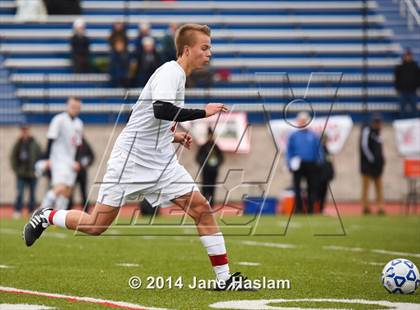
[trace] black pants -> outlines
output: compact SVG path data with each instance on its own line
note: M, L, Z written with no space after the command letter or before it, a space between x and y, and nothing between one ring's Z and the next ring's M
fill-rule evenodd
M328 187L329 181L321 181L319 185L318 192L318 197L320 205L320 212L322 213L323 210L325 205L326 195L327 197Z
M87 213L89 206L87 205L88 203L87 190L87 174L86 170L82 170L78 173L77 177L73 191L73 192L69 200L68 209L69 210L73 208L73 198L74 190L76 189L77 185L78 183L79 185L82 201L82 207L85 208L86 206L86 211Z
M302 162L299 170L293 172L293 184L295 196L295 213L301 213L304 211L303 206L303 202L301 190L301 183L304 178L307 184L307 207L306 211L313 214L314 204L317 200L318 183L319 173L319 166L314 162Z
M209 202L211 206L214 206L215 187L218 173L218 169L203 169L203 179L202 192L204 196Z
M25 186L29 189L29 200L28 207L29 213L33 212L35 208L36 200L35 196L37 179L33 178L17 177L17 195L15 205L15 212L21 212L23 207L24 193Z

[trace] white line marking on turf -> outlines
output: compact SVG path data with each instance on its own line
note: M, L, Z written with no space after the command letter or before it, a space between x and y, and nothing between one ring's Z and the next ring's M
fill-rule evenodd
M145 240L153 240L158 239L154 236L142 236L141 238Z
M368 262L364 264L367 264L375 266L385 266L386 264L387 263L373 262Z
M140 265L135 263L117 263L116 266L127 267L140 267Z
M48 237L50 237L62 239L67 238L67 235L63 233L57 232L47 232L46 235Z
M330 303L328 302L337 303L364 304L387 307L394 309L401 310L419 310L419 304L412 303L398 302L392 302L380 300L379 301L358 299L269 299L267 300L263 299L260 300L237 300L221 302L217 302L209 305L209 307L219 309L244 309L248 310L267 309L287 309L291 310L302 309L297 305L292 307L288 306L282 307L281 305L271 306L270 304L274 303L278 304L283 303L304 303L311 302ZM318 308L304 308L307 310L313 310Z
M60 299L65 300L71 302L83 302L90 303L112 308L117 308L131 310L142 310L146 309L155 310L167 310L164 308L159 308L147 307L142 305L134 304L126 302L100 299L89 297L83 297L42 292L21 289L9 287L0 286L0 292L7 293L28 295L39 296L56 299Z
M338 250L355 252L359 252L368 251L374 253L380 254L384 254L400 256L408 256L420 258L420 253L411 253L395 251L391 251L382 249L367 249L356 247L352 247L336 246L332 245L330 246L324 246L321 248L328 250Z
M58 309L54 307L49 307L42 305L23 304L0 304L0 309L3 310L47 310Z
M258 266L262 265L260 263L252 262L237 262L236 264L244 266Z
M401 256L410 256L420 258L420 253L410 253L394 251L390 251L381 249L373 249L370 251L374 253L385 254Z
M0 228L0 232L3 234L10 235L15 235L20 233L22 232L16 229L4 228Z
M0 269L5 269L16 268L14 266L4 265L0 265Z
M352 259L352 261L360 264L376 266L385 266L386 264L386 262L372 262L371 260L371 262L358 259Z
M335 246L333 245L331 246L323 246L323 249L332 250L340 250L344 251L359 252L366 251L363 248L353 247Z
M263 242L252 241L246 240L244 240L240 242L241 244L253 246L261 246L268 247L285 249L290 248L296 248L296 245L290 244L277 243Z
M280 221L276 223L278 224L277 225L281 227L283 227L287 226L289 228L302 228L303 226L303 224L298 222L289 222L289 225L287 221Z

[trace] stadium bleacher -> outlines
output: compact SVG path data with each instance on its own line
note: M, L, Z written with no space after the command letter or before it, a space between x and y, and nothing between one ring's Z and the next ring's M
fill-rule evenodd
M95 57L107 57L109 50L107 41L113 21L125 21L128 25L128 35L132 44L137 32L138 23L147 21L151 23L153 36L159 39L163 36L169 22L196 22L209 24L212 28L213 58L211 63L213 70L230 70L229 80L216 80L210 89L193 88L187 91L186 104L195 105L219 101L234 105L236 110L259 112L263 103L269 111L280 111L295 96L304 96L312 72L324 73L325 78L312 81L306 98L313 103L315 110L324 111L332 103L336 87L340 86L334 111L356 113L367 111L393 112L398 108L392 75L394 66L399 62L402 48L380 12L379 2L350 0L342 1L210 1L173 1L169 2L116 0L110 1L84 0L82 4L83 16L87 23L87 34L91 40L91 51ZM9 71L10 82L16 86L16 97L30 122L46 122L49 118L44 115L61 109L67 95L80 96L84 102L84 121L89 122L113 122L123 103L134 103L140 89L131 89L128 99L124 99L127 90L111 88L108 73L74 74L71 67L69 41L75 16L49 16L45 22L19 22L14 18L15 1L6 0L0 3L0 52L4 58L3 66Z

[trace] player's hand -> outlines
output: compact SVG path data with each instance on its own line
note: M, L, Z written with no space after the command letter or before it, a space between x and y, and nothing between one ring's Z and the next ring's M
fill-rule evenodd
M73 167L74 171L79 172L81 170L81 166L79 162L74 162Z
M222 112L227 112L228 110L228 109L224 104L218 103L210 103L205 106L206 117L209 117L217 113Z
M45 166L46 168L46 170L50 170L51 168L51 161L50 160L46 160Z
M185 148L190 149L190 148L192 144L192 136L189 134L185 132L179 132L174 134L174 141L175 143L179 143L185 147Z

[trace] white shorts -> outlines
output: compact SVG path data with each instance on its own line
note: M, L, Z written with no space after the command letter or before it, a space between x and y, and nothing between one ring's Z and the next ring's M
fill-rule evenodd
M99 203L114 207L120 207L124 205L127 199L132 200L139 200L146 199L153 206L157 206L194 191L199 190L191 176L177 161L165 170L158 170L142 166L127 158L127 153L116 148L112 152L109 160L107 164L107 169L102 182L100 186L97 200Z
M73 168L73 166L64 164L52 164L51 167L51 182L52 186L63 184L73 188L74 185L77 177L77 173Z

